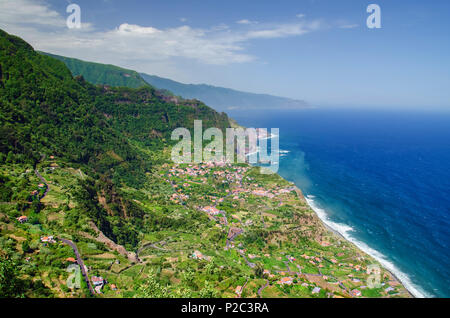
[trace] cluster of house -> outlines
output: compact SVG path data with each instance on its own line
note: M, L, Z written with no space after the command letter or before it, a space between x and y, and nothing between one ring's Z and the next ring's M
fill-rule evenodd
M178 204L179 203L183 201L185 201L189 199L189 195L187 195L180 193L173 193L170 198L171 201Z
M223 162L209 162L199 165L195 165L193 164L189 165L185 168L179 168L178 165L170 169L168 176L171 177L175 176L178 177L183 177L187 176L196 177L204 176L210 174L211 169L218 167L227 167L227 170L218 170L213 172L213 175L224 177L230 182L240 182L242 179L244 174L248 171L248 167L234 167L230 164ZM206 179L202 178L203 183L206 183Z
M365 269L365 267L361 267L363 266L356 264L358 265L355 265L351 263L348 264L349 267L354 269L356 271L360 271L361 269ZM345 265L344 263L343 265Z
M221 211L215 207L211 206L206 206L199 209L204 212L205 212L210 215L213 216L215 216L221 213Z
M309 263L315 266L319 266L317 267L322 268L325 266L323 264L319 264L322 262L322 259L318 257L310 256L309 256L305 254L301 255L301 257L309 261Z
M108 284L107 280L100 276L92 276L91 279L93 285L96 292L96 293L101 294L101 289L102 289L104 285ZM110 287L111 290L116 291L118 290L117 286L115 284L111 284Z
M256 196L266 197L271 199L279 195L290 193L293 190L290 188L286 189L282 188L281 189L277 188L278 189L267 190L263 188L257 188L252 190L241 188L243 187L240 187L233 189L232 192L235 196L234 200L239 198L237 196L241 193L249 193Z

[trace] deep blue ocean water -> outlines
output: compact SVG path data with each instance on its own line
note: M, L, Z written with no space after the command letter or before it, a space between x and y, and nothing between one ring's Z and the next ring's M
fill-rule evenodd
M379 259L385 266L396 274L414 295L432 297L450 297L450 113L407 111L371 111L316 109L285 112L262 112L230 113L239 123L247 127L280 129L280 149L289 151L286 156L280 158L279 174L288 180L293 182L308 196L308 200L324 221L363 249Z

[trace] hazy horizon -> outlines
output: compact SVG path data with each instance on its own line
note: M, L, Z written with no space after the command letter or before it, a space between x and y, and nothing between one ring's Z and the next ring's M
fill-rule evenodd
M126 4L116 0L100 1L19 0L15 1L0 0L0 28L23 38L39 50L89 61L115 65L185 83L214 85L248 92L269 94L307 101L310 105L322 107L381 108L450 110L450 76L450 48L447 29L450 19L450 3L446 1L338 1L284 1L277 3L258 1L216 3L176 1L153 1L149 4L130 0ZM65 11L69 3L76 3L81 9L81 28L69 29L65 21L70 14ZM370 14L366 10L370 3L377 3L381 9L381 28L369 29L365 23Z

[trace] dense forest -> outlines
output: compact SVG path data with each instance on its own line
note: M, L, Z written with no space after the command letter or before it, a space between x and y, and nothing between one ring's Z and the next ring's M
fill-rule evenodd
M72 58L50 54L51 53L38 52L44 54L64 62L75 77L81 75L89 82L95 84L101 84L113 86L117 86L134 88L138 88L144 86L148 86L147 82L143 80L141 76L135 71L122 68L116 66L90 62L87 62Z

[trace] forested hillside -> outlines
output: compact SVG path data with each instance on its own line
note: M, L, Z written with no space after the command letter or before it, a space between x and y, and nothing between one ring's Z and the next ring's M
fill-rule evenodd
M88 82L96 84L103 84L111 86L124 86L134 88L150 85L164 92L165 95L173 95L180 96L184 98L201 100L209 106L218 111L230 111L235 110L239 111L252 110L283 109L296 109L308 107L308 105L305 101L276 96L265 94L258 94L240 91L227 88L203 84L186 84L153 75L144 74L140 74L135 71L124 69L116 66L84 61L77 59L40 52L43 54L51 56L65 63L74 76L82 75Z
M78 200L104 233L118 243L136 246L136 220L129 216L142 215L136 204L124 198L117 188L124 185L142 187L147 179L146 174L151 173L153 166L164 161L162 150L171 143L170 138L171 131L177 127L193 128L193 119L202 119L204 127L229 127L227 114L219 114L200 102L177 99L170 102L166 96L148 85L138 89L119 87L94 86L80 77L74 78L64 63L48 56L36 53L30 45L19 38L0 31L0 162L10 164L28 164L35 167L39 162L51 156L56 156L63 162L82 169L93 179L83 181ZM119 201L108 217L105 210L98 205L97 195L99 191ZM128 220L120 217L125 215L128 210ZM27 200L28 194L23 194L22 200ZM5 201L11 200L6 196Z
M113 86L120 86L133 88L137 88L148 85L136 71L125 69L112 65L111 65L82 61L78 59L61 56L43 52L38 52L40 53L57 59L65 63L75 77L81 75L89 82L95 84L101 84Z
M216 127L223 129L231 125L227 115L218 113L197 100L187 100L147 85L136 89L106 85L93 85L80 76L74 78L63 62L35 52L29 44L0 30L0 297L288 297L408 297L407 292L389 272L380 268L380 278L385 286L369 288L361 284L369 279L368 268L376 262L348 242L326 230L306 202L300 190L276 174L261 174L258 168L245 164L203 162L199 164L176 164L169 160L171 131L178 126L192 129L194 119L203 119L203 128ZM72 283L74 268L79 269L80 284Z

